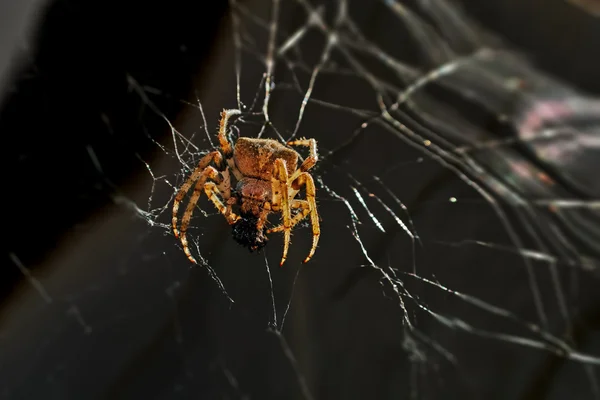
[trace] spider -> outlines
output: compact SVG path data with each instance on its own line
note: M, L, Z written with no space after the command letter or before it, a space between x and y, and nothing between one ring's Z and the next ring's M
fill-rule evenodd
M312 247L304 262L308 262L314 255L320 235L319 219L315 197L315 185L312 177L307 171L315 165L318 159L316 139L303 139L287 142L289 146L309 146L309 155L298 168L299 154L294 150L274 140L240 137L233 146L227 137L228 121L232 116L242 114L238 109L223 110L221 114L218 135L220 148L214 150L203 157L189 177L178 190L173 203L172 227L176 238L180 238L184 252L191 262L197 263L190 251L186 234L195 207L203 191L232 227L232 235L237 242L253 251L261 249L267 242L267 234L284 231L284 243L283 254L280 265L285 263L289 247L292 228L310 214L313 238ZM194 183L194 189L181 221L181 226L178 230L178 210L183 199ZM268 215L274 212L282 213L282 224L265 231ZM304 186L306 194L305 200L295 198ZM231 173L237 182L236 186L232 190ZM234 212L232 206L239 204L239 215Z

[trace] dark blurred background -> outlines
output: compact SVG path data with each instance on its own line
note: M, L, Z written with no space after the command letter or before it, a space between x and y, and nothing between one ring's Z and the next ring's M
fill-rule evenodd
M394 302L381 295L376 275L363 271L341 274L344 267L365 264L355 243L344 228L345 240L330 233L349 224L346 211L322 201L324 236L312 269L301 273L295 286L294 308L283 337L266 331L271 306L263 255L249 255L233 245L223 221L214 216L204 232L203 250L236 302L230 303L204 270L190 267L173 238L156 231L119 199L128 199L144 208L152 183L142 159L151 164L157 176L176 166L163 161L155 143L170 144L171 132L136 89L136 85L158 89L162 95L148 97L168 120L200 126L202 119L177 100L200 98L213 133L220 108L236 106L232 54L223 43L230 38L229 2L172 1L167 3L62 0L50 2L3 2L0 6L0 85L0 121L7 172L4 182L6 250L0 281L3 309L0 313L0 396L8 399L161 398L306 398L305 383L314 398L406 398L414 379L420 380L419 398L599 398L587 379L598 382L598 367L581 368L559 358L511 344L465 335L435 338L453 351L457 362L450 368L441 360L407 364L401 314ZM459 5L465 13L545 72L592 96L600 94L599 19L563 0L462 1ZM422 184L410 204L423 232L436 232L441 239L459 235L491 241L504 235L500 226L488 228L494 213L476 208L429 208L428 199L467 191L460 181L442 177L440 185L424 166L412 165L397 177L406 192ZM455 283L454 289L474 295L484 293L477 280L478 268L516 264L519 258L477 248L470 254L452 248L435 252L436 261L418 258L423 264L449 262L437 275ZM597 291L586 289L582 303L588 307L581 334L584 353L600 354L600 322ZM274 272L274 294L281 319L298 265ZM364 30L377 33L376 7L369 2L350 2L365 18ZM342 129L337 122L316 120L302 127L316 136ZM515 287L529 288L521 276L498 276L499 291L508 294ZM292 247L295 263L308 249L308 229L303 229ZM380 147L364 146L362 159L353 153L342 157L355 163L379 156ZM257 14L268 15L270 1L251 1L244 5ZM471 265L469 282L452 275L453 265ZM27 273L43 280L47 297L33 291ZM378 253L377 237L365 234L380 263L386 264L385 252ZM242 70L242 88L247 76L260 74L259 66L246 64ZM276 239L267 253L273 266L281 248ZM465 310L462 319L483 322L486 317ZM508 327L491 325L494 332L509 332ZM296 361L290 362L286 347L290 345ZM296 16L282 14L282 24ZM274 116L286 111L274 105ZM410 179L415 173L424 176L417 182ZM429 378L437 389L427 390ZM478 212L476 220L464 218Z

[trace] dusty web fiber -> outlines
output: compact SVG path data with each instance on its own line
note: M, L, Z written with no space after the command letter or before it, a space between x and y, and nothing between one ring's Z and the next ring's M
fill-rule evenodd
M249 318L277 343L270 351L284 357L300 398L366 398L359 388L334 389L325 383L348 381L370 369L389 374L379 399L398 394L415 398L439 398L443 393L482 395L487 382L517 373L527 377L545 359L559 360L566 375L575 374L590 398L599 398L600 349L585 346L589 338L579 335L592 306L587 300L599 282L600 189L579 172L590 165L599 147L598 139L581 121L600 111L600 102L546 76L475 27L455 5L444 1L381 1L365 12L354 2L273 1L267 5L231 1L226 40L218 50L228 55L207 95L195 91L186 102L193 122L164 121L171 132L171 142L156 144L170 166L145 161L153 182L147 205L137 204L136 211L155 228L171 236L170 215L174 195L204 154L215 146L219 108L240 108L242 115L232 121L230 136L268 137L284 142L304 136L318 140L320 160L313 172L323 233L314 260L303 266L300 262L310 247L310 226L305 224L294 231L289 261L283 269L276 268L283 242L275 234L263 254L251 254L234 244L224 220L205 198L200 201L188 234L192 252L216 291L221 312L232 312L232 320ZM214 361L238 397L252 396L252 385L244 381L243 369L223 353ZM148 111L161 115L152 98L165 94L130 77L131 88L143 99ZM188 265L179 242L172 236L172 248L162 249L179 264ZM185 324L178 321L180 342L186 334ZM209 96L212 109L203 106ZM175 301L175 315L182 313Z

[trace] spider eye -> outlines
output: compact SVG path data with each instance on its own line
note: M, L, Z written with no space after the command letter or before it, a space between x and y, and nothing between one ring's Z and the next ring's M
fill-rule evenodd
M232 225L232 236L238 243L252 251L259 250L266 245L268 239L267 238L263 230L259 230L257 226L259 219L252 214L241 214L239 219L236 223Z

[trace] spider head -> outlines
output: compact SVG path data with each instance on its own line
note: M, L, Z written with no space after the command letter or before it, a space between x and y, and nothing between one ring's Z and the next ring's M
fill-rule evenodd
M232 225L232 234L234 239L243 246L248 248L251 252L259 250L267 244L268 239L261 228L260 231L257 227L259 221L258 217L251 213L242 213L239 220Z

